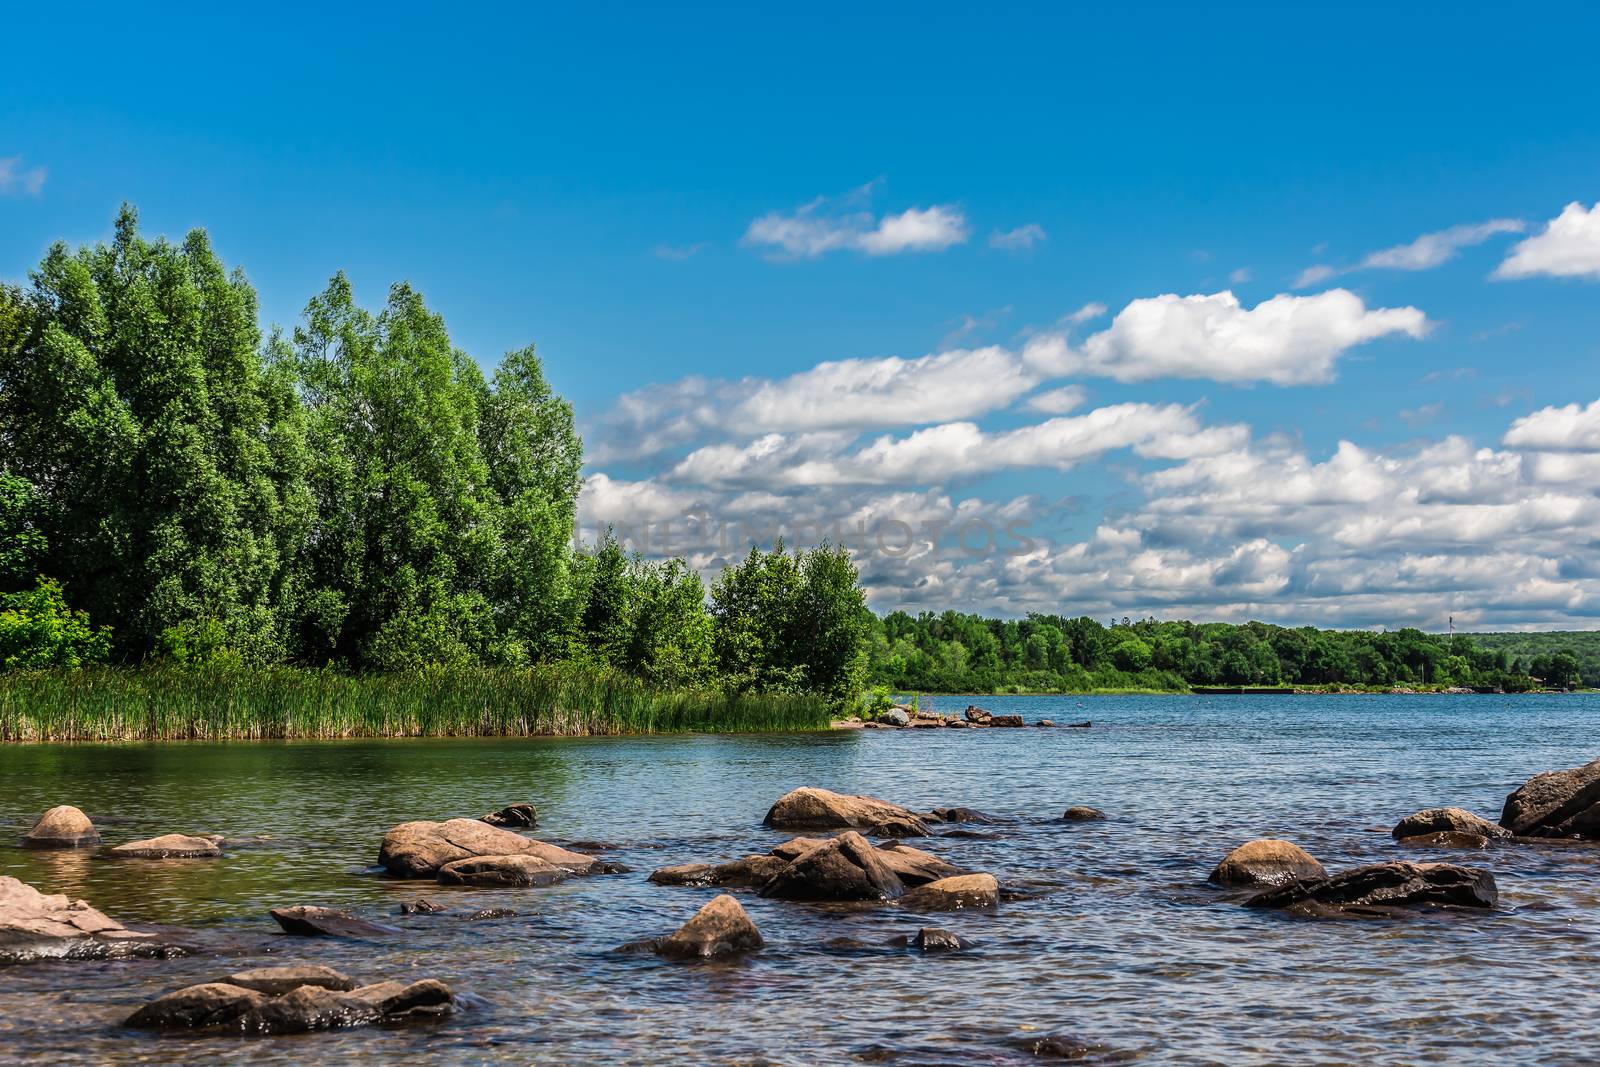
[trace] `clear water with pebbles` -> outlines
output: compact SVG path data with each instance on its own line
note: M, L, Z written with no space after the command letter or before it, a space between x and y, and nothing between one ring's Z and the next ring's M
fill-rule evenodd
M0 814L11 842L39 811L66 801L88 809L110 843L161 832L216 832L247 841L219 862L116 862L97 856L0 849L0 872L87 899L124 922L168 922L204 931L214 954L178 960L33 964L0 969L0 1058L46 1062L548 1062L1004 1064L1042 1062L1033 1044L1054 1037L1092 1063L1557 1063L1589 1060L1600 1033L1600 1003L1587 994L1600 953L1600 850L1560 846L1501 848L1469 857L1496 872L1503 904L1494 914L1315 922L1248 910L1203 880L1221 854L1252 836L1286 836L1335 868L1405 855L1385 832L1399 817L1426 806L1455 803L1495 818L1505 794L1532 773L1600 756L1600 697L984 698L986 707L1059 722L1093 719L1092 730L870 731L817 735L547 740L0 747ZM994 839L937 838L927 847L1037 896L935 921L980 944L965 953L930 957L883 945L926 921L893 907L851 911L743 898L770 947L740 962L686 965L611 952L615 945L676 928L714 891L648 885L652 867L763 851L786 837L759 825L772 799L804 783L870 793L921 808L960 803L1010 817ZM472 1008L439 1025L255 1040L138 1034L116 1026L132 1008L160 992L251 964L324 961L364 979L436 976L471 994ZM522 799L538 803L548 840L604 840L631 872L534 890L458 891L376 878L369 869L384 829L404 819L473 815ZM304 941L273 935L267 908L300 902L344 906L404 927L383 942ZM446 915L393 917L397 905L425 893L452 906ZM1103 807L1109 822L1067 824L1057 818L1072 803ZM468 911L510 906L516 916L468 921Z

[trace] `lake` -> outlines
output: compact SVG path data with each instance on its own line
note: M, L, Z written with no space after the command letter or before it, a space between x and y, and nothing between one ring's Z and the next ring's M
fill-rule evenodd
M1088 1050L1082 1063L1552 1063L1589 1061L1600 1035L1600 1002L1588 997L1600 952L1600 850L1556 845L1499 847L1482 853L1405 852L1387 836L1397 819L1425 806L1459 805L1496 819L1505 795L1536 771L1575 766L1600 754L1600 696L973 697L990 710L1064 722L1093 719L1093 729L845 731L817 735L0 747L0 870L48 891L80 896L119 920L197 927L217 936L217 954L168 960L33 963L0 969L0 1057L45 1062L370 1062L1047 1064L1030 1047L1048 1036ZM892 906L854 911L739 896L769 945L738 961L686 965L611 951L622 943L672 931L718 891L653 886L644 879L654 867L762 852L793 835L761 828L768 805L801 784L870 794L918 808L963 804L1009 818L993 839L938 837L913 843L1031 894L986 911L922 918ZM165 991L257 964L323 961L362 979L441 977L472 1004L440 1025L255 1039L149 1035L117 1026L134 1007ZM1247 909L1204 879L1231 847L1263 835L1298 842L1331 869L1392 858L1449 859L1490 867L1503 895L1494 913L1432 913L1412 919L1312 920ZM631 873L577 879L544 889L456 890L371 873L381 835L401 820L473 816L525 799L538 805L544 840L602 840ZM82 806L110 844L166 832L214 832L250 841L221 860L145 862L11 848L40 812L60 802ZM304 903L344 906L404 928L384 942L314 941L277 936L267 908ZM925 956L883 943L935 924L979 943L967 952ZM452 905L446 914L396 917L397 905L424 895ZM1074 803L1104 808L1108 822L1063 823L1059 814ZM467 911L512 907L512 917L467 920ZM965 707L968 698L938 698L941 711Z

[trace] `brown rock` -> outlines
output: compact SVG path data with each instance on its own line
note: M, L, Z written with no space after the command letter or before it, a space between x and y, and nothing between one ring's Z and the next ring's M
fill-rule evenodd
M1323 880L1297 880L1259 894L1247 901L1247 906L1270 908L1317 906L1333 909L1432 904L1462 907L1493 908L1499 899L1494 877L1487 871L1446 863L1417 864L1406 862L1390 862L1358 868Z
M903 893L903 884L879 857L879 851L857 832L849 831L836 838L820 842L794 858L760 890L761 896L779 899L810 901L856 901L893 899Z
M1443 848L1477 850L1486 849L1490 843L1490 837L1479 834L1451 831L1438 832L1401 838L1398 843L1402 846L1416 848Z
M137 1028L170 1029L189 1029L219 1026L239 1020L248 1010L268 1001L267 995L255 990L222 982L190 986L164 995L140 1008L125 1020L124 1025Z
M664 886L708 886L713 884L711 879L716 868L713 864L699 863L689 863L659 868L651 872L647 879L651 883Z
M0 959L29 959L40 955L99 956L125 954L150 954L159 948L153 934L128 929L82 901L62 895L46 895L13 877L0 876Z
M956 910L974 908L994 908L999 904L999 888L997 880L990 874L977 873L944 878L909 891L901 899L904 907L920 910Z
M163 1029L195 1029L224 1028L251 1034L288 1034L396 1020L412 1015L440 1013L451 1009L455 1000L447 985L430 979L412 983L387 982L356 988L344 981L332 986L320 980L293 986L280 993L269 993L227 982L204 983L167 994L135 1011L124 1024L133 1027ZM288 971L293 968L271 968L266 970Z
M923 927L910 941L910 945L926 953L957 951L969 947L969 943L952 932L937 928Z
M1499 824L1512 834L1519 836L1571 836L1600 838L1600 759L1574 769L1536 774L1507 797Z
M284 908L272 909L268 912L285 932L292 935L363 938L398 933L398 928L362 919L347 911L315 906L295 906Z
M1067 808L1062 817L1064 821L1075 822L1106 820L1107 816L1103 811L1089 806L1075 806Z
M446 905L427 898L419 898L412 902L405 902L400 905L400 914L405 915L438 913L448 910Z
M776 802L765 816L765 825L778 829L847 829L870 830L885 826L918 831L914 833L899 833L895 836L927 836L929 832L919 816L907 808L872 797L841 794L818 788L806 787L791 791Z
M70 848L89 847L99 844L101 839L92 823L80 809L69 805L59 805L45 812L20 842L26 848Z
M1459 807L1440 807L1422 810L1401 820L1392 831L1392 835L1396 840L1447 832L1470 834L1490 838L1509 837L1509 831Z
M657 954L675 958L711 958L760 948L763 943L760 933L737 900L729 894L718 896L704 906L687 923L674 933L656 940L651 947Z
M571 876L569 870L532 855L507 855L503 856L477 856L454 861L441 867L436 877L440 884L495 888L520 888L553 885Z
M154 838L127 843L110 849L108 855L117 858L160 859L188 859L221 857L222 851L214 839L177 834L168 834Z
M1302 849L1290 842L1274 839L1257 839L1240 846L1229 853L1213 871L1207 880L1220 885L1276 886L1297 880L1313 880L1327 878L1327 872L1317 861Z
M973 705L969 705L965 712L965 720L971 725L989 725L992 718L991 712Z
M963 874L967 872L927 851L908 845L900 841L892 841L877 849L877 856L906 887L917 887L941 879Z
M989 722L991 727L999 727L1018 728L1026 725L1024 717L1020 715L992 715Z
M517 803L480 817L480 821L496 827L529 828L538 826L537 808L531 803Z
M972 724L964 719L950 719L945 724L947 728L970 728Z
M453 819L442 822L418 821L401 824L385 834L377 861L392 875L405 878L435 878L442 867L457 860L478 857L521 855L535 856L574 874L594 873L604 867L593 858L471 819Z
M301 986L310 985L337 991L349 991L356 988L356 982L340 972L322 965L286 965L259 968L238 972L222 980L222 984L254 991L271 996L281 995Z

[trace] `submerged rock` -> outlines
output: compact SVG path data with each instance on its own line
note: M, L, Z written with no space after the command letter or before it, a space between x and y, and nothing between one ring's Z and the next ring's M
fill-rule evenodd
M505 855L472 857L451 862L441 867L436 877L440 884L495 888L518 888L553 885L570 877L572 872L533 855Z
M534 856L574 874L594 873L606 867L593 857L574 852L472 819L454 819L441 822L419 821L403 823L385 834L377 861L393 876L405 878L435 878L443 866L467 858L523 855Z
M1208 880L1217 884L1235 886L1278 886L1298 880L1310 881L1327 878L1327 872L1320 863L1302 849L1292 843L1276 839L1257 839L1240 846L1228 854L1211 873Z
M138 1009L124 1023L130 1027L150 1029L224 1029L249 1034L287 1034L402 1020L409 1017L444 1014L454 1008L454 997L448 986L431 979L409 983L383 982L361 987L341 973L325 967L275 967L243 972L219 981L190 986L162 996Z
M1488 847L1491 839L1481 834L1449 831L1431 833L1401 838L1398 843L1402 846L1414 848L1442 848L1472 850L1482 850Z
M538 826L537 808L531 803L517 803L482 816L479 821L498 827L530 828Z
M930 832L920 816L905 807L872 797L842 794L814 787L804 787L787 793L771 807L764 820L765 825L777 829L853 829L877 833L883 827L892 830L894 836L928 836Z
M674 933L647 943L651 951L663 956L682 959L691 958L706 959L754 950L763 946L760 933L737 900L730 895L724 894L716 897L704 906L686 923Z
M1063 821L1076 822L1105 820L1107 816L1103 811L1089 806L1074 806L1066 809L1062 817Z
M909 891L901 899L902 906L918 910L956 910L974 908L993 908L999 905L999 884L992 875L980 873L961 875L940 879Z
M873 901L895 899L905 890L900 880L879 856L879 851L857 832L849 831L838 837L818 842L799 854L772 877L760 890L761 896L795 901Z
M1325 879L1294 881L1251 897L1245 905L1260 908L1284 908L1310 905L1333 909L1396 906L1436 905L1475 908L1493 908L1499 900L1495 880L1488 871L1445 863L1418 864L1398 861L1357 868Z
M1506 798L1499 825L1515 836L1600 838L1600 759L1577 768L1536 774Z
M1437 807L1420 811L1401 820L1393 829L1392 836L1398 840L1448 832L1475 835L1486 838L1497 838L1511 836L1509 831L1459 807Z
M222 850L215 839L178 834L168 834L154 838L127 843L110 848L108 855L118 858L163 859L183 859L216 858L222 856Z
M131 930L80 900L57 894L44 894L13 877L0 876L0 960L21 960L58 957L87 958L128 955L157 955L171 951L171 946L162 944L153 933Z
M967 807L936 807L930 814L931 818L944 822L963 823L971 822L978 823L995 823L1001 821L995 817L986 813Z
M401 903L399 910L401 915L424 914L429 914L447 911L448 907L442 903L426 898L419 898L412 902Z
M910 946L927 953L957 951L970 947L970 943L949 931L937 928L923 927L910 941Z
M398 928L362 919L347 911L315 906L296 906L269 910L269 914L287 934L299 936L315 936L360 938L389 935L400 932Z
M21 840L23 847L44 849L53 848L65 849L97 846L102 841L93 824L81 810L70 805L60 805L47 810Z

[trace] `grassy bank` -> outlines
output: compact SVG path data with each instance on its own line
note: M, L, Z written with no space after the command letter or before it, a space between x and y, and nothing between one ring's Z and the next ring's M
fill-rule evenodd
M567 667L517 671L467 670L404 675L342 673L285 668L219 669L150 666L0 674L0 741L306 739L433 736L563 736L689 732L752 732L824 729L830 720L826 703L821 697L794 695L769 696L653 690L626 676Z

